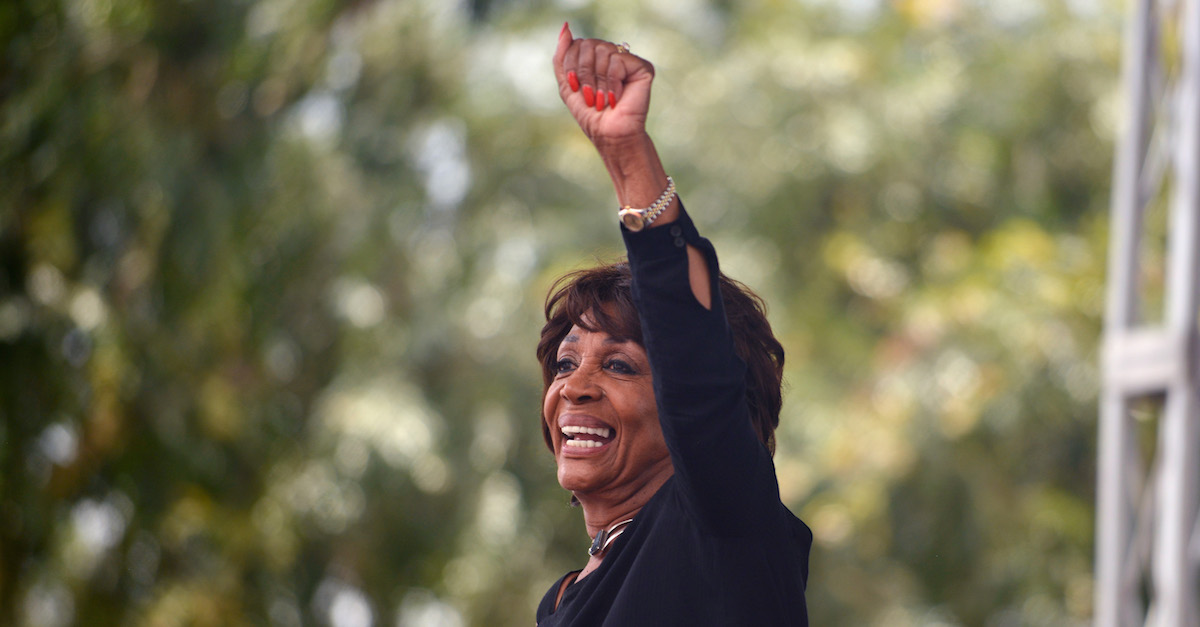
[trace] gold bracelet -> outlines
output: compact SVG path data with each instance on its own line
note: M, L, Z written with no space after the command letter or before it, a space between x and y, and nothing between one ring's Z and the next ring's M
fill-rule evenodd
M620 220L629 231L637 232L649 225L665 210L672 200L675 194L675 185L671 177L667 176L667 187L657 200L649 208L638 209L628 206L624 206L619 209L618 215Z

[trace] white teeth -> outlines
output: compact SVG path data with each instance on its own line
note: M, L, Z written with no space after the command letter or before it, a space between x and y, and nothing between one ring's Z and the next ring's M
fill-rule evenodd
M587 434L599 436L606 439L611 437L612 429L603 427L599 428L594 428L579 426L565 426L560 428L563 434L571 435L580 434Z
M599 447L605 445L601 442L592 440L566 440L563 444L564 447L591 448Z

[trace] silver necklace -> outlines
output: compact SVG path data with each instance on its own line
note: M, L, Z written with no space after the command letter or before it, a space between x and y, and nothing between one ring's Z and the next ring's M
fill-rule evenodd
M615 539L624 531L626 526L633 521L633 517L619 522L604 530L602 529L594 538L588 552L589 556L594 556L604 552Z

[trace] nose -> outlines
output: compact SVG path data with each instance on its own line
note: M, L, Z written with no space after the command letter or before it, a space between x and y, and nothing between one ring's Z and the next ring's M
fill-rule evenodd
M597 400L603 396L603 389L596 383L595 374L590 367L580 366L567 377L561 389L561 394L566 400L577 404Z

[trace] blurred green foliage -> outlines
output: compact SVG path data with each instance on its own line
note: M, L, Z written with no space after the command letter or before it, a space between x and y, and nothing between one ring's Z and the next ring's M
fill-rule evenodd
M650 128L691 212L722 253L724 269L762 293L790 358L777 464L783 498L816 532L809 597L813 625L1084 625L1090 613L1097 340L1102 306L1106 208L1120 43L1120 7L1105 0L975 2L970 0L498 2L275 0L18 0L0 9L0 625L529 625L538 598L562 572L582 565L587 538L539 437L540 379L534 356L542 296L555 275L619 252L611 192L601 164L559 104L548 60L563 19L579 34L627 41L659 70Z

